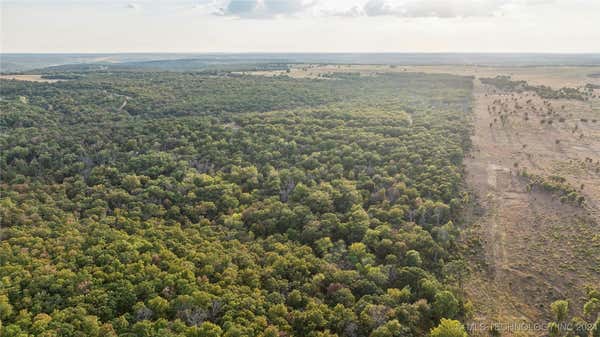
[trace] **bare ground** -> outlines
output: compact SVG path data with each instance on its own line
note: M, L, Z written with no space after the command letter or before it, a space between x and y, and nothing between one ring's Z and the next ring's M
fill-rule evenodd
M522 118L526 109L510 117L505 125L493 121L497 116L487 110L498 98L525 106L525 101L531 99L530 106L540 110L543 100L531 93L511 96L486 86L475 80L473 153L466 159L467 181L481 209L471 217L472 225L465 231L466 241L480 243L480 249L473 248L472 261L477 268L465 288L476 310L472 322L488 324L496 321L504 324L527 323L543 323L550 320L549 304L556 299L566 299L570 301L573 315L580 312L586 285L600 285L600 247L597 206L600 194L600 177L591 163L584 163L585 158L591 158L595 164L600 158L600 125L580 125L576 133L571 132L582 116L593 115L590 104L577 101L552 102L564 109L565 121L549 126L539 122L545 117L529 111L529 121ZM525 168L530 172L543 175L560 174L575 186L586 184L582 192L588 201L586 208L561 203L556 195L540 190L528 191L526 180L518 175L517 171ZM506 335L543 335L545 330L528 329L524 331L506 331ZM582 140L579 136L580 132L586 134Z
M0 75L0 79L14 80L25 81L39 82L52 83L58 82L60 80L54 79L50 79L42 78L42 75Z
M591 77L587 75L600 73L600 67L594 66L563 66L541 67L503 67L468 65L452 65L442 66L438 65L424 66L396 66L392 67L388 65L330 65L304 64L292 66L289 73L281 70L271 71L256 71L247 73L266 76L283 75L300 78L315 78L322 74L337 72L358 72L364 75L369 75L384 72L410 72L443 73L480 77L494 77L498 75L508 75L517 80L525 80L534 85L546 85L554 88L569 87L579 87L588 83L600 85L600 77Z

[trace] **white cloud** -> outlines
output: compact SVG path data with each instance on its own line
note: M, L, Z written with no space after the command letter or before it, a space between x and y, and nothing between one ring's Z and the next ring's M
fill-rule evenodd
M233 16L241 18L272 18L280 16L288 16L298 14L305 11L316 4L316 1L309 2L302 0L230 0L214 13L218 15Z
M501 14L508 8L520 8L529 6L553 4L556 0L368 0L360 6L355 5L348 9L323 11L324 15L353 17L366 16L371 17L384 16L388 16L408 18L446 18L489 17Z
M430 17L411 19L404 11L394 15L366 16L364 9L368 0L321 0L315 5L297 12L298 7L291 7L292 14L270 14L278 20L238 20L213 14L220 8L227 9L228 0L67 0L0 0L2 9L2 31L0 43L4 52L287 52L540 52L599 52L600 31L598 27L599 0L509 0L490 16L459 19ZM386 1L390 7L409 9L410 1ZM136 15L126 8L128 2L142 5ZM481 11L476 8L452 12L454 16ZM270 13L281 13L283 9L274 9ZM431 8L425 8L424 13L432 12ZM444 13L436 7L436 14ZM468 3L451 0L456 4ZM312 4L307 0L303 4Z
M333 10L329 9L325 10L322 11L323 16L331 16L352 17L357 17L364 16L365 14L363 8L360 6L355 6L357 5L345 10Z

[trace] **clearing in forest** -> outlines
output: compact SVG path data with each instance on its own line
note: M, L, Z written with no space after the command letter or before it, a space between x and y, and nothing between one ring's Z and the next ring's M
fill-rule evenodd
M586 100L546 99L531 91L517 92L504 91L474 79L474 129L472 154L466 159L467 183L475 197L477 205L468 220L471 224L465 233L476 271L466 287L475 309L473 323L544 323L551 320L550 304L557 299L569 299L571 315L581 315L586 286L600 284L600 246L598 220L598 202L600 198L600 126L594 106L598 105L597 90ZM565 196L560 201L561 190L549 191L548 181L571 188L570 192L585 197L585 203L569 202ZM544 335L546 330L527 329L518 333L514 331L502 332L508 335ZM531 184L536 177L545 183ZM541 79L543 74L536 74L535 79Z
M54 83L59 81L61 80L55 79L53 79L43 78L42 75L0 75L0 79L15 80L24 81L37 82Z

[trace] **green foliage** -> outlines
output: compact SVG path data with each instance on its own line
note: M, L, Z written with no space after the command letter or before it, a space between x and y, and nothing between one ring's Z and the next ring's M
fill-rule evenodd
M398 320L392 320L382 325L376 329L371 333L370 337L396 337L405 336L406 332L406 328L402 327Z
M548 325L548 335L551 337L556 337L560 336L560 328L558 324L554 322L550 322Z
M434 312L440 317L455 318L459 311L459 303L452 293L448 291L443 291L436 293L433 305Z
M9 301L8 297L5 295L0 295L0 318L1 320L5 320L11 317L13 313L13 308Z
M521 176L529 180L528 187L529 191L535 187L541 188L541 189L558 195L561 202L567 203L578 206L583 206L585 203L585 198L582 194L569 184L566 181L566 179L560 176L552 176L544 177L539 175L531 174L525 171L521 172Z
M455 250L455 216L461 205L456 200L462 177L462 155L469 147L469 110L471 79L447 75L408 74L367 76L341 76L325 80L303 80L284 77L216 76L194 73L147 72L89 72L57 84L2 81L0 88L0 165L1 175L0 312L3 337L22 334L52 336L422 336L443 317L463 318L462 300L445 281L450 279L446 265Z
M600 315L600 299L596 298L592 298L584 304L583 311L586 316L593 317Z
M551 304L551 309L557 322L563 322L568 318L569 310L569 303L565 300L557 300Z
M583 312L590 320L577 316L572 317L569 324L564 323L569 320L569 302L565 300L557 300L550 305L550 309L555 317L556 322L551 322L548 326L548 332L550 336L555 336L557 337L562 335L584 337L596 336L598 332L598 327L600 324L600 320L593 322L598 318L594 315L597 315L596 309L596 300L600 298L600 293L592 287L586 287L588 300L583 306Z
M531 85L524 81L513 81L510 76L497 76L493 78L480 78L481 82L485 84L492 85L499 89L510 92L514 92L533 91L541 97L545 99L562 99L585 100L588 98L589 94L584 90L580 90L577 88L564 87L557 90L547 86L542 85L538 86Z
M440 323L438 326L431 330L430 337L467 337L467 334L463 325L459 321L448 319L441 319Z
M598 318L593 325L591 330L590 335L592 337L600 337L600 318Z
M406 252L406 264L410 266L414 266L418 267L422 264L422 260L420 255L418 251L414 250L410 250Z
M571 329L575 336L584 337L588 337L590 326L586 321L578 317L574 317L571 321L570 323Z

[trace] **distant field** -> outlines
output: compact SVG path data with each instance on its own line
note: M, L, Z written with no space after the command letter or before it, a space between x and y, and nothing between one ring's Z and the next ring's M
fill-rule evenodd
M39 82L50 83L54 83L59 81L61 80L53 79L48 79L42 78L42 75L0 75L0 79L14 80L25 81Z
M74 65L112 65L141 68L154 67L158 66L159 69L181 71L197 70L206 66L267 63L312 64L350 64L361 65L376 64L385 67L390 64L394 65L433 66L457 65L466 66L472 65L487 66L559 66L600 65L600 54L558 54L478 53L217 53L209 54L187 53L116 53L94 54L19 54L3 53L0 58L0 72L29 71L53 66Z
M435 65L413 66L365 65L296 65L291 68L289 73L284 71L259 71L253 73L259 75L281 75L286 74L291 77L302 78L315 78L325 74L339 72L357 72L370 75L382 72L409 72L442 73L480 77L494 77L500 75L508 75L517 80L527 80L530 84L539 85L546 85L554 88L583 86L589 83L600 84L600 67L595 66L585 67L563 66L517 67L495 67L468 65Z

